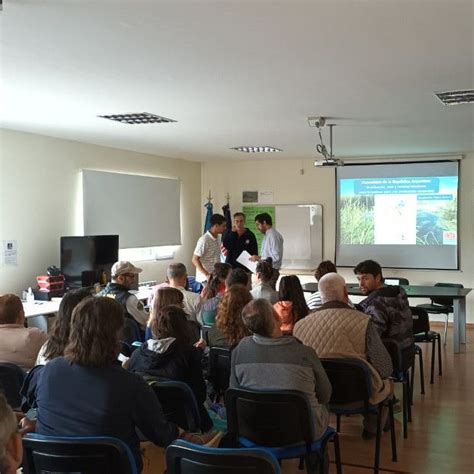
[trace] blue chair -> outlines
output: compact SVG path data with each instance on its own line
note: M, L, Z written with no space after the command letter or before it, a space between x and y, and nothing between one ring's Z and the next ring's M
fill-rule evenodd
M187 288L192 292L200 294L203 288L202 284L196 280L194 276L188 276L187 279Z
M13 409L17 409L20 407L22 399L21 398L20 391L27 374L22 368L15 364L9 363L0 363L0 391L3 392L9 404Z
M236 449L210 448L195 444L182 440L177 440L167 448L166 452L167 470L167 474L241 474L244 472L247 474L280 474L281 470L277 460L273 456L262 449L255 448L249 449Z
M313 418L308 400L302 392L291 390L269 391L259 391L240 389L229 389L226 394L227 425L230 438L236 445L240 445L246 448L261 448L279 460L300 458L300 469L306 464L307 473L326 472L327 454L327 444L329 440L334 439L337 473L341 474L342 470L337 431L329 427L320 439L314 441L314 435Z
M187 431L194 432L200 431L201 422L201 418L198 406L194 394L189 386L185 383L180 381L176 381L145 375L144 377L149 386L152 388L162 407L165 417Z
M42 474L43 472L85 474L138 474L136 463L130 448L121 440L110 437L54 437L35 434L29 434L23 437L24 456L22 465L24 474Z
M375 405L371 404L369 400L372 394L372 380L368 366L362 360L356 359L330 358L325 359L323 358L321 362L331 383L332 389L330 404L330 408L331 412L335 413L337 418L337 431L340 432L340 420L342 415L365 414L373 413L377 414L377 428L374 467L374 472L379 473L381 439L382 429L381 424L382 408L384 404L388 404L390 421L392 449L392 461L397 461L396 437L395 435L393 405L393 397L391 396L380 403Z
M208 379L212 386L214 394L214 401L219 402L220 398L224 395L229 386L231 370L231 348L214 346L210 347L208 361L209 359L209 368Z

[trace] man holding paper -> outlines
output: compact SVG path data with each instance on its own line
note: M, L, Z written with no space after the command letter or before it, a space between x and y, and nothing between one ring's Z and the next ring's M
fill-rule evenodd
M281 268L283 256L283 244L284 240L282 235L277 230L273 228L273 224L271 216L267 213L257 214L255 218L255 223L258 230L264 234L261 251L261 256L255 255L251 257L251 261L258 261L261 259L266 259L271 258L272 261L273 271L272 277L269 283L273 288L276 288L276 283L280 274L279 269Z
M238 259L242 252L247 252L250 256L258 253L258 247L256 237L249 229L245 227L246 216L243 212L238 212L233 215L233 229L225 234L223 241L223 245L227 251L226 259L226 263L230 264L233 268L241 268L248 273L250 269L238 262Z

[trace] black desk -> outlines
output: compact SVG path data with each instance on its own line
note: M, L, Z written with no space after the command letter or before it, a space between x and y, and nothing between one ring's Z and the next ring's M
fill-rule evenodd
M460 343L466 344L466 296L471 292L471 288L433 287L435 286L402 285L409 298L422 298L445 297L453 298L453 347L454 353L460 353ZM347 284L348 294L356 296L363 296L357 284ZM307 283L303 285L304 292L315 292L318 288L317 283Z

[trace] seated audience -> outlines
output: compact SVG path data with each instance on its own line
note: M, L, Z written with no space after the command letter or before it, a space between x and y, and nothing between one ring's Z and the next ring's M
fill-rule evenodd
M64 354L64 349L69 339L70 325L73 310L84 298L92 296L90 290L86 289L81 289L77 290L71 290L66 293L62 299L53 325L47 341L42 347L36 360L36 365L44 365L49 361Z
M279 299L278 292L271 286L270 282L272 278L273 272L271 261L265 259L261 260L257 263L255 277L256 283L251 292L253 298L256 299L262 298L268 300L272 305L276 303Z
M145 334L145 340L153 338L152 331L152 326L156 325L162 308L170 305L174 305L183 308L184 306L183 302L184 298L183 293L177 289L169 287L162 287L157 290L153 299L153 303Z
M201 299L199 294L186 290L187 282L187 270L185 265L181 263L173 263L168 266L167 273L167 278L168 278L170 287L177 289L183 294L184 299L183 301L184 309L190 320L198 322L202 325L201 316Z
M317 282L327 273L337 273L337 269L333 262L327 260L320 263L315 271L314 276ZM311 311L318 308L322 305L321 299L319 290L310 295L310 297L306 300L308 308Z
M375 327L369 316L359 311L352 309L348 304L348 294L344 278L336 273L328 273L319 280L319 289L323 305L317 310L295 324L293 333L302 343L314 349L320 358L357 358L366 362L370 370L372 381L372 393L371 402L375 404L385 399L393 389L391 383L388 379L392 373L392 364L390 356L385 348ZM376 435L376 415L365 416L363 438L369 438Z
M18 365L24 369L29 370L35 366L36 361L39 351L48 338L47 334L35 327L25 328L25 315L22 302L18 296L11 294L0 296L0 362L12 363Z
M250 281L249 274L240 268L233 268L229 274L226 280L226 286L227 290L235 285L240 285L250 289Z
M232 285L225 294L219 306L216 319L216 324L210 329L208 334L209 342L209 346L233 347L244 337L250 334L244 325L241 316L242 310L247 303L253 299L247 288L241 285Z
M136 427L151 441L161 446L166 446L183 433L176 425L167 421L164 416L160 405L153 391L140 376L126 371L116 362L119 351L119 340L124 325L123 308L118 302L106 297L91 297L81 301L73 311L69 339L64 351L64 356L57 357L41 368L41 372L28 387L28 391L38 410L36 428L37 433L54 436L111 436L121 439L130 447L139 467L141 463L139 440Z
M252 300L242 311L242 319L248 331L254 335L244 338L232 352L232 363L230 383L230 388L243 388L257 390L299 390L305 394L311 407L314 425L314 440L319 439L326 430L329 420L329 413L327 405L330 399L331 391L331 386L323 367L314 350L305 346L293 336L283 336L278 316L268 301L263 299Z
M147 341L138 349L134 351L128 363L128 369L133 372L138 372L157 377L185 382L192 389L198 405L201 418L201 431L209 431L212 427L212 422L204 405L206 398L206 387L201 366L201 351L193 346L194 339L189 327L185 312L177 306L166 306L160 310L159 315L151 321L152 338Z
M21 437L17 429L17 418L9 405L4 395L0 392L0 473L5 474L15 474L22 461L22 452L23 454Z
M291 334L295 323L306 316L309 312L299 279L296 275L289 275L281 278L279 286L279 301L273 305L274 308L280 319L282 332Z
M393 285L388 286L384 285L384 279L382 275L382 270L379 264L372 260L367 260L360 263L355 267L354 272L358 279L361 292L368 297L358 304L360 309L371 317L379 334L382 339L387 338L395 339L400 345L402 349L407 347L413 344L413 324L412 315L405 290L402 287Z
M205 287L201 293L202 305L202 320L204 325L214 325L218 306L226 289L226 279L232 269L230 265L226 263L216 263L209 279Z
M144 330L149 316L148 312L144 308L143 303L134 295L130 292L136 279L138 274L142 272L142 269L135 266L131 263L127 261L118 261L112 266L111 273L111 280L102 291L97 294L98 298L105 296L114 299L120 303L125 311L125 316L133 319L137 322L142 330Z

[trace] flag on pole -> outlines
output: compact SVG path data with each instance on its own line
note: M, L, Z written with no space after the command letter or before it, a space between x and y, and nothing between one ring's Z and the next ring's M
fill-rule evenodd
M205 220L204 229L204 233L208 231L211 227L211 220L213 213L213 204L209 201L203 206L206 208L207 208Z
M226 234L231 232L232 230L232 220L229 203L228 203L222 207L223 214L225 218L226 224L226 230L223 235L222 237L223 241Z

